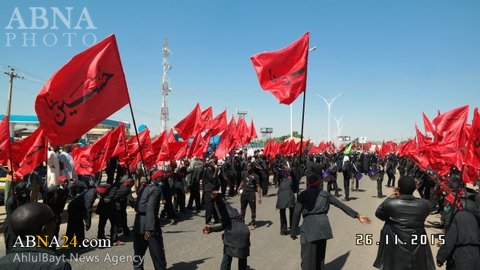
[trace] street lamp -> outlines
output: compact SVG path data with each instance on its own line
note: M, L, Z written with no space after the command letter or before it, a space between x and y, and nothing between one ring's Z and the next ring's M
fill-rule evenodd
M329 101L322 96L317 93L316 95L321 98L322 98L326 105L327 105L328 121L328 133L327 138L329 142L331 140L330 135L330 125L331 119L330 114L331 106L335 100L335 99L344 94L345 93L341 93L337 95Z

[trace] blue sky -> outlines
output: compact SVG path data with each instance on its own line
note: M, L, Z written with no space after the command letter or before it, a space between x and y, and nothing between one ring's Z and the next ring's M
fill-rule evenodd
M204 108L212 105L215 116L226 107L229 117L238 110L248 110L247 121L254 120L260 138L260 127L273 127L273 136L290 134L290 107L281 104L268 92L261 90L249 57L260 52L280 49L295 41L305 32L310 32L310 47L318 47L309 56L304 135L317 143L327 138L327 106L317 94L329 100L338 94L345 93L332 104L331 115L340 119L341 134L373 140L398 140L413 137L415 123L423 127L422 112L433 119L438 109L442 112L468 104L471 113L480 100L480 1L474 1L282 1L143 1L139 2L103 1L7 1L1 5L0 18L0 66L2 73L12 64L26 79L14 81L12 114L34 114L34 99L45 81L74 55L87 48L82 39L88 44L95 38L99 41L112 33L116 34L137 125L146 124L154 135L160 132L162 53L164 38L168 37L169 47L173 54L169 58L171 92L168 99L171 127L191 111L197 102ZM32 26L31 7L45 8L47 29L20 29L18 21L11 21L14 10L18 9L27 28ZM52 7L56 7L66 15L66 7L72 7L70 29L57 20L58 29L52 29L53 17ZM293 104L293 131L300 131L303 94ZM0 78L0 113L6 112L8 77L2 74ZM133 122L128 105L109 118ZM80 29L73 29L85 9L96 29L87 29L88 23L84 20L79 23ZM331 119L331 135L337 135L337 121ZM69 47L65 33L74 33ZM36 46L31 46L34 32ZM37 20L37 27L46 22ZM23 33L30 39L23 40Z

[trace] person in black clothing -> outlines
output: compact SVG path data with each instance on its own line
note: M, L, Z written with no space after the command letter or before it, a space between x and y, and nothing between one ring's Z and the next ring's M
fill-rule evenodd
M332 230L327 215L331 204L337 207L351 217L356 218L363 224L368 224L371 222L369 218L359 214L354 210L341 202L335 197L329 193L320 189L321 180L317 175L313 174L307 177L308 188L300 193L298 196L294 211L290 236L295 241L300 234L301 250L301 270L308 270L324 269L324 262L327 240L333 237ZM300 229L299 225L300 221L300 217L303 217L303 222Z
M217 167L214 163L212 159L204 166L203 181L203 193L205 208L205 224L210 224L212 217L215 223L219 223L220 220L214 206L212 196L211 196L213 191L217 190L216 179L217 169L218 171Z
M120 181L120 184L116 193L113 198L113 200L115 203L115 207L117 218L118 216L119 227L122 231L122 236L126 236L130 235L130 231L129 227L127 223L127 214L126 210L128 204L133 202L133 198L131 194L131 189L135 183L134 179L125 175Z
M480 241L480 229L479 225L480 217L479 209L476 203L480 203L480 195L476 194L470 194L464 201L465 208L455 213L452 221L446 232L444 244L440 248L437 253L436 259L438 267L442 267L446 260L447 263L447 269L471 270L478 269L480 265L480 255L479 251Z
M116 203L114 199L118 190L120 186L119 182L114 183L116 184L110 185L109 184L103 185L103 184L96 188L99 195L100 195L99 202L96 209L96 214L98 214L99 218L97 236L98 239L105 239L105 227L108 220L110 223L110 239L115 246L120 245L124 245L124 242L119 241L118 236L120 229L119 223L120 225L119 217L116 206Z
M160 214L161 218L172 219L177 219L178 217L175 212L174 210L172 198L173 193L172 192L172 187L170 186L169 179L174 176L173 175L173 171L164 172L162 171L158 171L154 174L158 174L154 177L159 179L160 183L160 187L162 190L162 199L164 202L164 208L162 209ZM153 179L154 175L152 175Z
M68 215L67 224L66 235L69 239L73 239L73 236L76 236L77 242L80 243L85 239L85 231L89 230L91 226L92 211L93 205L97 197L97 192L95 188L91 188L81 193L71 200L67 207Z
M51 208L57 217L58 221L57 222L56 230L54 235L58 238L59 235L60 225L62 222L61 214L63 213L67 200L69 196L69 191L68 187L69 179L65 176L60 176L57 180L58 184L47 189L47 195L44 200L44 203L51 207ZM55 250L55 247L52 248Z
M115 179L115 173L117 169L118 159L116 156L109 159L106 164L105 172L107 176L107 181L105 181L109 184L113 184L113 183Z
M185 194L185 189L184 180L187 173L187 168L186 166L182 166L176 170L175 168L177 163L172 163L175 164L175 166L171 168L174 170L172 177L173 182L172 187L172 191L174 195L173 200L173 206L175 211L178 212L183 213L186 211L185 204L186 195Z
M249 162L246 167L246 170L242 172L241 182L239 186L239 191L241 207L241 212L242 217L245 217L247 205L250 207L251 213L251 222L249 223L252 227L253 230L256 226L255 222L256 218L256 206L255 193L258 192L258 203L261 204L262 200L262 193L259 181L258 175L254 173L253 164ZM240 195L240 190L242 191Z
M386 173L388 177L387 182L387 187L395 187L395 177L396 165L397 161L396 157L394 153L389 153L386 158L385 167Z
M143 258L148 247L152 259L155 270L164 270L167 266L161 227L159 217L160 200L162 196L162 190L160 186L160 177L162 177L162 171L157 171L160 173L154 173L152 176L152 182L143 187L137 193L138 196L134 206L136 212L133 230L134 234L134 258ZM135 259L133 261L133 266L134 270L143 270L143 260Z
M402 176L398 182L398 187L391 196L383 201L378 207L375 213L376 217L385 222L380 234L380 239L377 256L373 266L380 269L396 269L400 270L417 269L433 270L435 267L431 250L430 244L422 243L427 235L424 224L426 219L430 213L430 204L426 199L416 198L412 195L416 188L416 184L414 178L407 176Z
M243 216L239 214L237 210L230 205L225 203L224 199L220 196L218 192L213 192L212 195L222 218L222 224L217 226L205 226L202 231L206 234L213 232L225 231L222 237L224 245L222 262L220 268L222 270L227 270L231 269L232 259L233 257L238 258L238 270L247 270L247 258L250 254L250 232L245 223Z
M350 179L352 179L353 173L353 167L351 163L350 159L348 155L344 155L343 158L342 169L344 184L345 200L350 200L350 195L349 197L350 191Z
M31 202L20 206L11 214L11 223L15 234L19 236L20 240L26 245L26 236L39 235L46 239L50 239L54 236L57 220L56 215L48 205L35 202ZM0 269L5 270L68 270L72 269L70 264L62 258L57 258L55 252L47 248L41 247L35 247L31 248L25 247L15 247L4 257L0 259ZM35 260L31 260L27 258L38 258Z
M191 181L188 189L190 193L188 202L187 207L187 209L193 209L193 204L195 201L195 206L197 211L198 211L202 209L200 193L200 181L203 177L203 165L202 161L198 160L197 160L192 164L193 166L193 170L191 178Z
M9 197L5 203L6 215L3 226L5 246L7 255L11 250L15 242L16 236L13 230L11 222L11 215L14 211L16 209L20 206L25 204L29 202L31 190L27 182L21 182L14 185L12 196Z
M279 209L280 219L280 235L287 235L288 233L287 224L286 209L289 209L289 218L288 223L291 227L292 222L293 212L295 204L295 195L293 189L293 184L292 179L290 175L289 168L284 164L282 169L279 172L279 185L277 193L277 197L276 208Z

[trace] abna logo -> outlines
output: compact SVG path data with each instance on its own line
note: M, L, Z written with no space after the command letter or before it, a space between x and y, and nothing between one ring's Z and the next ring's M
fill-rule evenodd
M73 7L65 7L63 11L57 7L51 7L47 9L43 7L29 7L29 11L22 14L21 10L17 6L13 11L7 26L4 28L7 30L19 30L22 32L6 32L6 46L9 47L17 44L23 47L36 47L38 43L50 47L59 44L59 40L66 46L71 46L80 40L86 46L90 46L96 43L97 39L93 33L89 32L81 34L76 32L87 30L93 30L97 29L86 7L83 7L79 14L75 12ZM47 33L36 32L30 30L48 30ZM65 29L70 31L63 32L59 29ZM23 30L29 30L31 31L21 31Z

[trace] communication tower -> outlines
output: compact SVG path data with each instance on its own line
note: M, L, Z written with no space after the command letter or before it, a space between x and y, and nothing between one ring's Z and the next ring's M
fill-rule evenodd
M168 106L167 101L168 96L172 89L170 88L169 81L169 73L172 67L168 62L168 57L172 54L168 46L168 39L169 38L165 37L164 42L164 46L162 50L163 54L163 63L162 61L163 66L162 87L162 93L161 116L161 130L163 131L167 130L168 126L169 116L169 110Z

